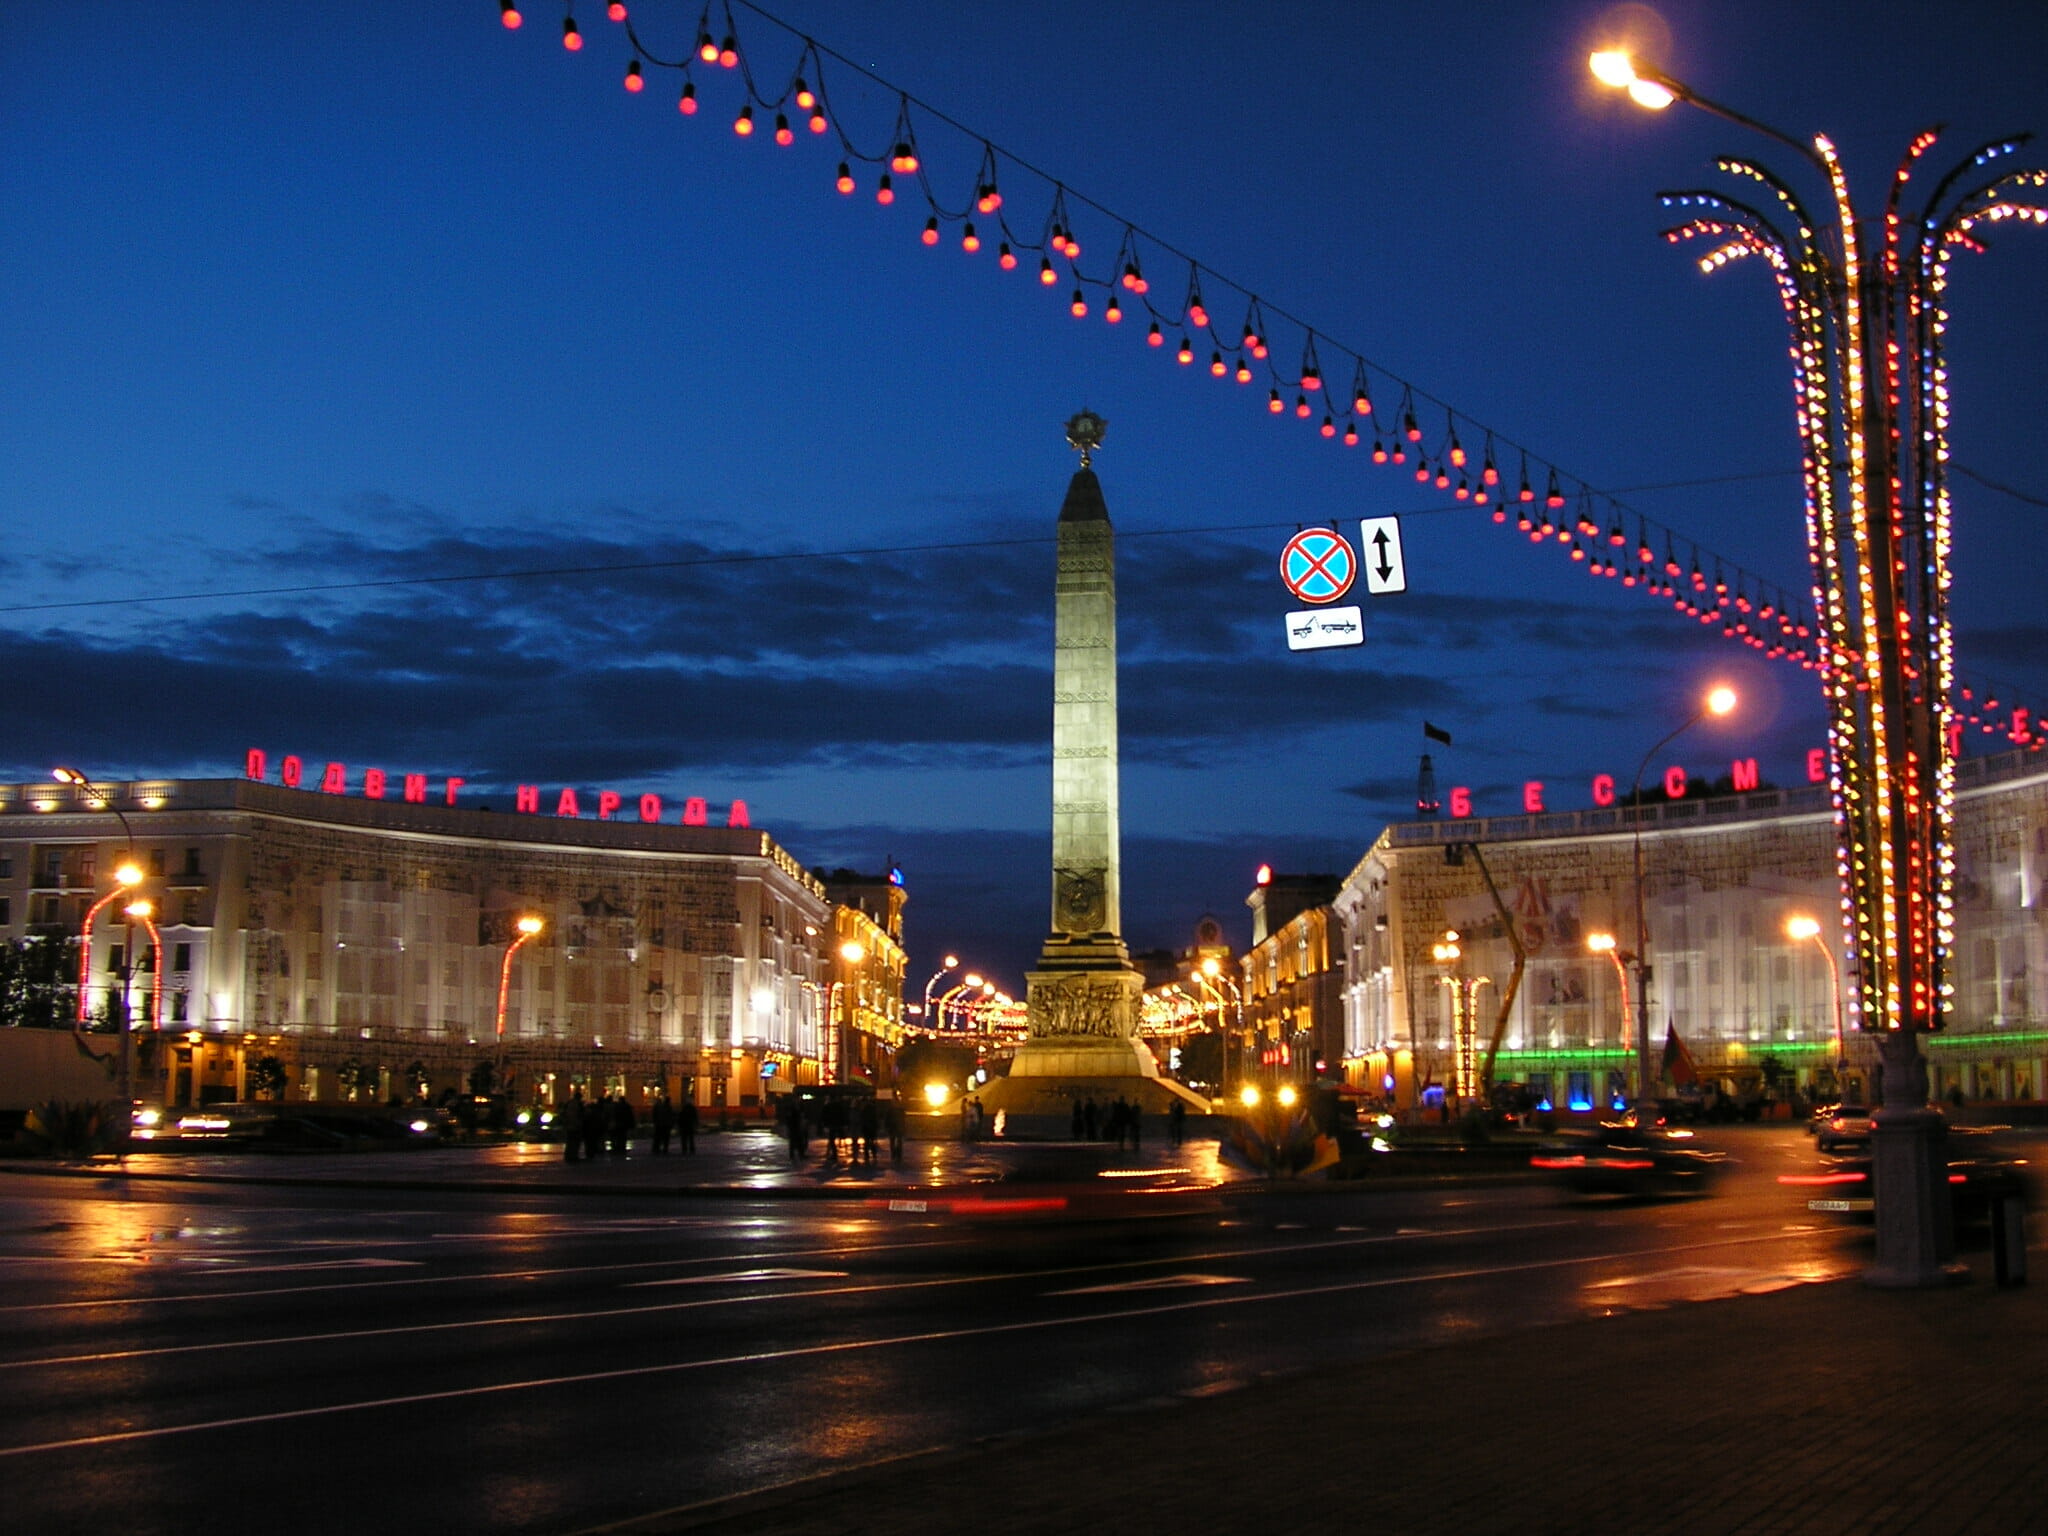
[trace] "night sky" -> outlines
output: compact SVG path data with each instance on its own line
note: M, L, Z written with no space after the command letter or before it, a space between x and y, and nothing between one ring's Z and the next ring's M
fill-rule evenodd
M670 71L629 95L623 30L579 0L580 53L561 48L561 6L533 0L513 33L490 0L246 6L193 1L0 8L0 777L234 775L248 749L469 779L473 800L509 810L515 782L748 801L753 818L809 866L904 867L914 989L949 947L1017 991L1048 921L1052 531L1074 462L1060 428L1083 405L1110 422L1097 467L1119 535L1125 933L1134 948L1183 946L1209 911L1243 944L1254 868L1342 873L1413 800L1419 751L1484 814L1518 811L1524 779L1546 780L1551 809L1583 808L1593 773L1622 778L1712 681L1733 681L1744 706L1667 754L1701 776L1754 754L1769 782L1797 783L1825 731L1816 682L1530 544L1478 511L1264 407L1267 379L1242 387L1144 345L1145 316L1071 318L1061 284L920 235L929 208L911 176L893 206L833 191L838 138L735 136L739 72L696 66L701 112L684 118ZM1669 74L1792 135L1830 132L1869 211L1914 130L1947 121L1937 170L1995 134L2048 127L2048 9L2034 4L1317 4L782 1L781 20L964 126L910 108L932 187L958 206L993 141L1012 229L1039 240L1056 176L1095 277L1134 223L1153 302L1178 312L1193 256L1221 330L1258 294L1290 378L1309 323L1341 408L1359 355L1385 421L1410 383L1433 438L1449 403L1474 458L1491 429L1512 480L1521 450L1803 601L1808 588L1784 320L1757 262L1707 277L1662 240L1658 190L1713 185L1716 152L1752 153L1796 177L1793 153L1683 106L1653 117L1590 81L1584 56L1620 29L1655 38ZM1963 672L2048 706L2039 522L2048 499L2048 232L2005 225L1951 284L1959 659ZM1289 654L1277 554L1299 527L1401 514L1411 590L1367 599L1363 647ZM832 117L866 153L890 140L896 98L827 58ZM760 89L779 95L803 47L793 34L735 5L735 32ZM632 0L632 25L657 56L688 54L703 6Z

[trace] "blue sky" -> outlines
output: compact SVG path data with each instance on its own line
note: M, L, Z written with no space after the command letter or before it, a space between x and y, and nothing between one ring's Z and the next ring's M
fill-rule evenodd
M519 781L734 798L807 864L906 867L913 970L951 947L1018 985L1047 919L1052 524L1073 466L1059 427L1084 404L1111 422L1098 467L1119 533L1127 936L1136 947L1182 945L1205 910L1243 937L1242 902L1257 863L1341 872L1411 800L1424 717L1454 733L1436 766L1485 812L1515 810L1525 778L1576 808L1594 772L1625 776L1711 679L1738 683L1742 715L1671 754L1699 774L1754 754L1768 779L1793 783L1825 731L1812 676L1729 644L1294 420L1143 343L1143 321L1069 317L1068 292L919 236L925 203L835 194L836 140L737 139L735 74L698 67L701 112L682 117L672 74L629 96L624 37L589 0L573 7L587 47L563 51L558 7L534 2L514 34L489 2L252 7L194 2L0 10L0 662L0 775L31 779L68 760L104 776L235 772L247 748L468 778L481 798ZM1945 156L2048 119L2048 20L2024 5L1171 4L991 6L786 0L780 18L972 131L911 111L932 184L953 203L973 184L984 138L1001 148L1006 215L1036 239L1057 177L1094 272L1123 231L1085 198L1199 261L1218 326L1236 325L1246 293L1315 327L1340 396L1362 354L1384 419L1403 381L1455 409L1469 448L1488 430L1779 587L1807 589L1783 322L1761 270L1704 276L1661 240L1657 190L1709 185L1716 152L1791 155L1696 111L1647 116L1590 83L1584 54L1618 28L1662 37L1665 67L1704 93L1796 134L1831 133L1868 208L1914 130L1946 120ZM2048 383L2048 236L2007 229L1952 284L1959 651L1963 670L2048 702L2038 578ZM1411 591L1368 601L1365 646L1293 656L1283 648L1278 549L1299 526L1401 514ZM896 99L827 59L834 121L869 150L889 139ZM794 34L734 6L747 64L772 95L798 63ZM652 53L686 53L703 6L635 0L632 25ZM1155 299L1177 307L1187 269L1143 244Z

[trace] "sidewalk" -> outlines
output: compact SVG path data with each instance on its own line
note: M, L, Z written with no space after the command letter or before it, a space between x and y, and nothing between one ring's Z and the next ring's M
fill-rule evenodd
M735 1501L606 1528L646 1536L686 1532L715 1536L955 1536L1032 1536L1104 1524L1139 1533L1371 1531L1377 1536L1738 1536L1814 1533L1818 1536L2015 1536L2047 1530L2048 1290L1993 1288L1983 1254L1969 1285L1942 1291L1892 1292L1836 1281L1475 1340L1248 1385L1225 1395L1165 1400L1036 1436L946 1450Z

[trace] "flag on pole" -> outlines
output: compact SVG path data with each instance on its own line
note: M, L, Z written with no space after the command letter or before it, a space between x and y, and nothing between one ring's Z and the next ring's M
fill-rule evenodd
M1423 732L1426 738L1448 746L1452 744L1452 738L1449 732L1437 727L1426 720L1423 723Z
M1676 1033L1675 1025L1667 1018L1667 1036L1663 1057L1663 1069L1674 1085L1685 1086L1697 1083L1698 1073L1690 1050Z

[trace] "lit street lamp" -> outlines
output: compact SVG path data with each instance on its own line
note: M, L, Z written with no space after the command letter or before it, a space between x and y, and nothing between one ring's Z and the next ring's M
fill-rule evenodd
M1737 696L1732 688L1717 686L1709 690L1696 712L1657 742L1644 755L1634 775L1631 797L1633 886L1636 934L1636 1124L1646 1130L1655 1124L1653 1104L1656 1077L1652 1062L1648 1000L1649 964L1642 838L1643 807L1641 797L1643 776L1653 756L1708 716L1725 716L1737 706Z
M506 948L501 967L501 976L496 1008L495 1031L501 1057L508 1009L510 978L515 956L522 947L537 937L544 927L544 920L537 915L525 914L517 919L515 925L517 935Z
M1624 955L1612 934L1601 932L1587 934L1585 941L1587 949L1591 952L1605 955L1612 963L1616 974L1620 1009L1620 1045L1625 1054L1632 1043L1630 1003L1630 992Z
M958 968L962 961L956 955L946 954L941 968L934 972L924 988L923 1003L923 1016L929 1019L931 1015L934 988L939 980Z
M1716 168L1762 189L1761 208L1711 190L1666 194L1665 203L1689 213L1665 238L1714 242L1698 264L1708 273L1749 255L1768 263L1792 332L1796 418L1803 446L1809 559L1817 601L1816 665L1829 706L1833 801L1848 921L1843 965L1856 976L1860 1026L1879 1032L1884 1071L1872 1158L1880 1201L1872 1284L1937 1286L1952 1274L1941 1120L1927 1108L1927 1073L1916 1036L1941 1028L1954 991L1946 973L1953 937L1954 777L1962 720L1955 700L1949 603L1953 513L1947 486L1950 435L1944 287L1956 252L1981 250L1980 229L2013 219L2048 225L2048 206L2019 199L2048 187L2048 170L2021 170L1978 179L1982 167L2023 147L2027 136L1988 141L1943 176L1917 210L1905 204L1913 172L1938 139L1938 129L1916 135L1890 183L1881 219L1858 221L1837 150L1825 134L1803 141L1724 107L1611 49L1588 60L1596 77L1655 110L1681 100L1796 149L1824 182L1832 223L1815 218L1789 183L1756 162L1724 156Z
M1843 1008L1839 969L1832 953L1822 936L1821 924L1810 916L1796 913L1787 919L1785 929L1788 936L1797 941L1811 940L1820 951L1827 963L1836 1050L1834 1066L1838 1093L1846 1093L1844 1078L1846 1061Z

